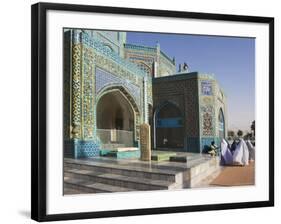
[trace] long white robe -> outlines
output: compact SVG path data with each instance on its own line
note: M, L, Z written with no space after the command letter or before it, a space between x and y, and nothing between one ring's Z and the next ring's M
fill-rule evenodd
M235 150L233 154L233 164L240 165L248 165L249 163L249 151L247 145L243 139L240 139L240 141Z
M226 141L225 140L224 138L221 143L221 151L222 161L222 165L231 165L233 162L233 157L231 152Z
M246 143L248 147L249 153L249 159L250 161L254 161L255 159L255 148L252 144L250 140L247 140Z

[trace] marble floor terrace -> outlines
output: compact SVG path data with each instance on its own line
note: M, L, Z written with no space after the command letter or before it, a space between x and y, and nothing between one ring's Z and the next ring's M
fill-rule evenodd
M153 151L152 157L157 158L165 158L148 162L135 159L121 159L106 157L100 157L80 159L76 159L64 158L64 195L73 194L99 193L114 192L140 191L147 190L167 190L199 187L202 181L202 186L206 186L206 179L208 176L210 182L220 173L219 158L210 156L205 154L171 152L171 154L159 151ZM166 159L165 155L170 155Z

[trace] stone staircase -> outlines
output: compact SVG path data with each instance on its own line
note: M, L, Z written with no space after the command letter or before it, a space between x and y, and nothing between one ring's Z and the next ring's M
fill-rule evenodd
M185 162L173 162L167 161L159 162L153 161L149 162L145 162L137 160L123 160L112 158L98 157L100 158L74 159L64 158L64 194L91 193L121 192L151 190L166 190L188 188L192 186L206 176L206 174L217 170L217 162L212 158L197 158L193 161Z
M216 157L213 158L208 155L196 154L192 156L174 156L170 157L170 161L183 163L184 164L188 164L189 166L189 172L190 176L189 183L189 187L196 187L200 186L200 182L207 177L215 173L219 174L219 172L221 168L219 164L219 159L220 158Z

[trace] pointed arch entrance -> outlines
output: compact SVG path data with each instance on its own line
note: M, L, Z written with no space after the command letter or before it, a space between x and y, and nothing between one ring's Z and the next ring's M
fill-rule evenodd
M178 107L174 104L170 102L166 102L168 103L165 103L156 110L155 115L155 140L154 144L157 149L166 148L182 149L184 147L183 118L182 113Z
M139 112L138 108L134 100L126 90L124 87L118 87L114 86L106 89L99 94L97 98L96 112L97 128L97 135L102 145L106 145L108 148L123 147L133 147L137 138L138 128Z

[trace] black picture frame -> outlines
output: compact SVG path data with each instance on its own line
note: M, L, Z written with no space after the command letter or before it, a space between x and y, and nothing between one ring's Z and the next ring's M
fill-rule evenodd
M179 11L171 11L144 9L111 7L81 5L65 4L43 3L32 4L31 22L32 28L31 33L32 37L31 52L32 65L31 76L31 94L32 98L31 113L32 138L31 171L32 178L31 183L31 218L37 221L71 220L78 219L141 215L171 213L216 210L246 208L263 207L274 206L274 18L268 17L261 17L233 15L187 12ZM47 10L57 10L93 13L104 13L149 16L175 18L186 18L210 20L260 23L269 25L269 86L269 169L269 200L263 201L206 205L167 207L124 210L62 214L46 214L46 146L47 142L46 133L47 124L46 85L46 17Z

